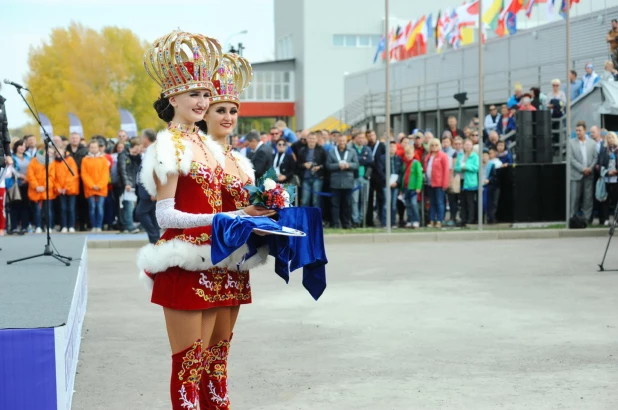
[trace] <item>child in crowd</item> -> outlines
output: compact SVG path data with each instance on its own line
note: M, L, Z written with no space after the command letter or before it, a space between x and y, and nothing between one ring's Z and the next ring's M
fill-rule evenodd
M499 141L496 146L497 150L497 158L501 161L503 165L501 166L506 166L514 164L513 163L513 159L510 153L506 148L506 142L504 141Z
M26 175L26 180L28 184L28 196L34 207L34 215L36 228L34 233L42 233L43 223L42 213L46 208L48 212L47 218L45 218L46 226L52 229L54 225L53 216L53 208L52 201L56 198L57 194L55 187L55 178L56 164L54 160L55 156L55 150L50 147L47 152L44 151L45 145L40 143L37 147L37 152L35 156L31 161L28 167ZM45 155L49 155L49 181L48 192L46 192L46 186ZM49 198L46 194L49 193Z
M92 140L88 147L88 155L82 160L81 173L84 189L84 195L88 202L89 214L92 232L102 232L104 207L105 199L108 193L108 183L110 180L110 168L107 160L100 151L99 144L96 140Z
M75 161L72 156L66 156L64 147L59 150L61 157L56 152L56 158L55 187L57 192L61 210L60 214L61 218L61 233L75 233L76 198L79 194L79 172ZM64 156L69 168L61 161Z
M418 195L422 192L423 174L421 163L415 155L415 146L409 145L404 149L403 174L401 187L403 191L407 214L407 219L406 228L412 228L417 229L420 225L420 219L418 205Z

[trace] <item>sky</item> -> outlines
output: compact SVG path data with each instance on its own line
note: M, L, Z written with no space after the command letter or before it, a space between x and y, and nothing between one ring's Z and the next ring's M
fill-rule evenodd
M48 40L52 28L67 27L73 21L97 30L105 26L116 26L130 29L140 38L150 42L175 29L200 33L218 39L225 50L229 49L229 44L241 42L246 47L243 54L251 63L274 59L274 21L273 0L166 0L80 0L0 0L0 57L0 80L8 79L22 84L28 70L28 51L31 46L37 46ZM10 128L15 128L32 121L31 113L26 114L27 108L13 87L2 83L1 94L7 99L6 108ZM234 35L246 29L248 34Z

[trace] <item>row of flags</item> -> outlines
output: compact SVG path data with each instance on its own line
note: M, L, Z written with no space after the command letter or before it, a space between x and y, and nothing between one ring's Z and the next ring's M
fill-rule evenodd
M119 111L121 124L121 128L126 132L128 137L131 138L136 137L138 129L135 119L131 112L125 109L120 109ZM79 134L83 137L84 135L82 123L78 117L73 113L69 113L69 133L73 133L75 132ZM53 127L49 118L43 113L38 113L42 124L41 131L41 135L44 135L45 130L49 136L53 137Z
M435 43L436 51L440 52L445 48L457 48L474 42L474 34L478 26L479 12L483 23L482 32L482 41L485 42L487 30L492 30L500 37L516 34L517 30L517 16L521 11L525 12L526 17L530 19L534 5L546 4L548 20L551 21L558 16L565 17L567 8L581 0L483 0L481 11L479 0L472 0L452 9L447 9L439 11L434 22L431 14L424 16L417 20L413 20L402 26L398 25L390 30L388 37L383 36L377 48L373 61L377 62L378 58L386 59L386 41L389 41L389 59L396 61L403 60L427 53L427 45L431 38Z

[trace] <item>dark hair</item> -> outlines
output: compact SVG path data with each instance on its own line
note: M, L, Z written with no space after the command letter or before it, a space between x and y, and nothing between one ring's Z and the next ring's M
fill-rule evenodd
M19 146L23 146L25 143L23 139L21 139L14 142L12 149L13 153L16 153L17 149Z
M577 77L577 73L576 70L570 70L570 73Z
M489 152L493 151L497 151L495 147L490 147L488 150Z
M132 138L129 142L130 148L133 148L141 144L138 138Z
M122 144L125 148L126 146L126 144L124 142L120 141L116 143L113 148L113 153L116 153L118 149L118 146Z
M277 146L280 142L283 142L286 146L287 144L287 140L286 142L285 138L279 138L276 142Z
M612 19L611 22L614 23L618 23L618 20L616 19Z
M245 141L249 142L254 141L260 141L260 135L255 131L251 131L245 135Z
M175 113L174 108L170 103L168 98L164 98L162 94L153 104L153 106L159 118L166 122L170 122L173 118Z
M24 135L23 138L24 141L31 137L35 137L35 136L31 134L26 134L28 135Z
M64 142L68 141L67 137L63 135L60 136L60 137L63 142L64 140Z
M504 145L506 149L506 142L503 140L501 140L496 143L496 147L500 144L504 144Z
M352 132L351 137L353 139L355 139L357 136L362 135L364 136L366 134L360 131L356 130Z
M96 141L101 147L106 147L107 143L107 139L103 136L99 135L94 135L91 139L92 141Z
M585 131L586 129L586 124L584 120L581 120L577 122L576 127L582 127Z
M149 128L147 128L142 131L142 135L152 143L154 143L156 139L156 133L153 129Z

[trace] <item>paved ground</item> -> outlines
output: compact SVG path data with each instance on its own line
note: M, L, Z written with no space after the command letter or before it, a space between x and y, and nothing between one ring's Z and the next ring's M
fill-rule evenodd
M317 304L302 288L298 274L288 286L267 269L253 271L252 281L255 303L242 309L232 348L230 367L232 407L236 410L280 410L431 409L474 410L517 409L606 410L618 408L618 296L618 272L596 273L595 268L605 246L605 238L559 239L329 245L329 288ZM74 409L104 410L129 409L168 410L169 351L160 309L150 303L136 280L133 249L99 249L89 251L89 302L74 398ZM616 247L607 265L618 267Z

